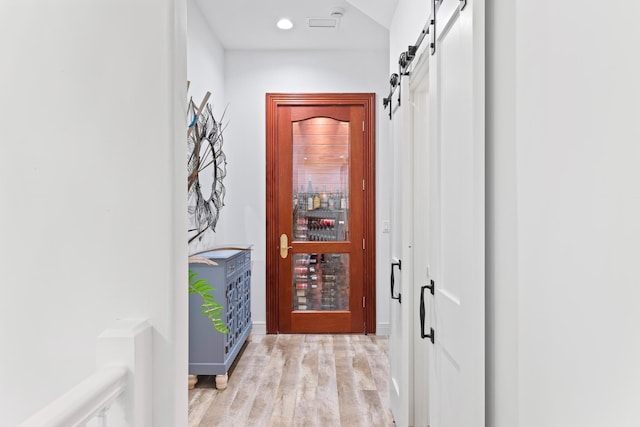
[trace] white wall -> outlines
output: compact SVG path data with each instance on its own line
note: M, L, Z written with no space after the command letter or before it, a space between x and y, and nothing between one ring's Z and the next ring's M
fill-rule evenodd
M635 330L640 321L640 272L638 268L640 232L640 120L640 62L633 53L640 37L637 21L640 5L619 0L603 4L593 1L574 4L548 1L511 3L500 0L487 2L493 22L487 26L493 76L489 81L488 161L493 165L493 176L489 179L491 196L488 208L490 265L488 303L495 312L489 323L489 426L638 426L640 419L640 341Z
M186 426L187 325L186 284L186 223L184 147L177 143L185 136L186 26L186 2L179 0L153 0L92 2L69 0L56 2L11 0L0 3L0 121L0 185L2 234L0 240L0 343L0 424L15 425L94 371L97 335L117 318L148 318L153 326L153 426Z
M227 118L223 118L224 111L226 104L224 89L224 50L217 37L204 18L200 7L196 0L188 0L188 19L187 76L190 82L189 97L192 97L196 105L199 106L206 93L210 91L211 95L208 101L212 107L215 119L226 123ZM209 229L189 245L189 254L209 249L218 245L217 234ZM212 178L207 181L207 175L212 176L212 168L208 167L201 177L202 188L210 188ZM218 242L222 245L226 242Z
M221 243L250 243L254 245L253 259L254 265L252 280L252 314L256 331L264 331L266 318L265 295L265 214L266 135L265 124L265 93L270 92L376 92L377 134L376 168L378 176L376 184L377 216L377 254L379 267L377 273L377 320L379 332L385 332L388 324L388 234L381 234L381 221L389 218L389 197L388 176L391 166L384 160L389 157L388 130L388 120L382 108L382 99L388 90L387 59L387 49L382 50L354 51L227 51L225 59L225 92L229 105L228 110L229 126L226 131L225 146L228 161L227 192L226 206L222 210L217 237Z
M421 31L424 27L430 15L430 2L421 0L398 0L396 8L389 31L390 42L389 45L389 74L394 73L398 73L398 62L400 54L406 51L409 45L413 45L416 41ZM423 42L424 47L431 40L428 35Z

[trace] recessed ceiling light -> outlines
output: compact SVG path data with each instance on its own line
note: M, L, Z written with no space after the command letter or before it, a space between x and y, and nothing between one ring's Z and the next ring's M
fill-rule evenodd
M292 28L294 26L293 25L292 21L287 18L281 18L277 23L277 27L283 30L288 30Z

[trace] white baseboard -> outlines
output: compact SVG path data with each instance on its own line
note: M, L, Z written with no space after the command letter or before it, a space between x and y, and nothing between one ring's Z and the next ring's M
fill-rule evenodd
M389 323L377 323L376 326L376 335L381 336L389 336L390 332L390 327Z
M252 334L257 335L266 335L266 321L254 321L252 325Z

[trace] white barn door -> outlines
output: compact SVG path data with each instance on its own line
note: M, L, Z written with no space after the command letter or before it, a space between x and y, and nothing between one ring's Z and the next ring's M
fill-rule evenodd
M485 262L484 250L485 206L484 177L485 173L484 116L484 2L480 0L444 0L436 4L435 41L435 54L431 57L430 84L432 139L430 161L431 165L430 274L435 286L430 308L431 326L436 333L430 360L430 427L471 427L484 426L485 348L484 318Z
M412 279L413 309L412 322L414 326L412 338L413 358L412 376L413 382L413 427L429 427L429 356L432 345L428 337L423 336L429 334L429 301L431 296L428 290L429 280L429 260L430 240L429 236L430 198L430 168L429 156L430 150L429 101L428 48L417 60L410 74L410 98L412 135L411 139L412 151L411 156L412 166L413 193L411 197L413 216L413 270Z
M393 171L391 222L391 275L389 287L390 291L390 326L389 347L390 369L390 403L396 427L405 427L413 425L413 378L412 373L413 355L412 351L413 327L412 321L413 297L411 290L412 280L412 212L411 208L412 188L412 151L409 142L411 133L408 109L404 106L395 108L391 124L393 147ZM408 89L407 81L403 79L400 90L404 91Z
M392 411L397 427L427 427L429 422L428 404L429 388L428 375L429 371L428 358L431 342L421 336L420 306L423 286L428 283L429 221L429 150L428 53L425 53L411 71L409 77L402 79L400 91L403 96L402 106L396 108L393 113L394 169L392 224L392 256L393 296L391 300L390 357L390 386Z

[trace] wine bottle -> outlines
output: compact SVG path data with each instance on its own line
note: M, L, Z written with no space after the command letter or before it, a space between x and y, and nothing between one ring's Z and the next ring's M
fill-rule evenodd
M324 210L328 209L328 195L326 189L326 184L323 189L323 191L320 197L320 208Z
M312 181L310 180L308 181L307 194L307 210L309 211L313 210L313 196Z
M317 188L315 194L314 192L313 201L313 209L319 209L320 207L320 203L321 203L319 194L317 190Z

